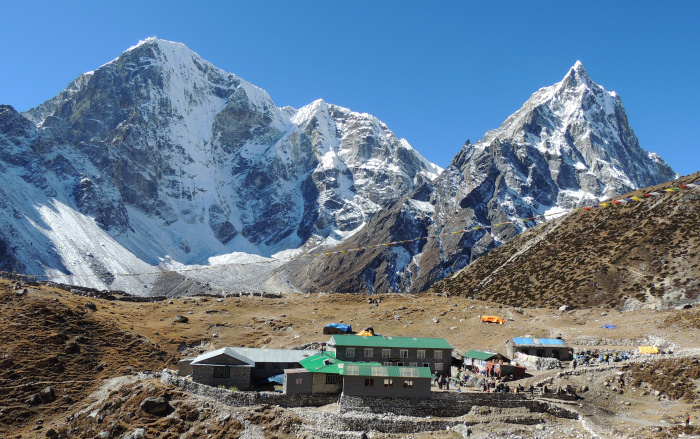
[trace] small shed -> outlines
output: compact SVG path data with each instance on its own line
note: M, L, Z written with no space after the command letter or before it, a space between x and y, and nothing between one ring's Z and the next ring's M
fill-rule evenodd
M526 368L522 366L518 366L487 361L485 365L485 369L488 373L493 370L494 375L500 378L505 377L512 375L517 378L524 377L526 372Z
M478 350L477 348L462 354L463 365L473 368L476 367L483 369L488 361L500 363L510 363L509 359L501 354L494 352Z
M570 361L573 357L573 349L565 344L565 342L561 339L529 338L513 338L506 341L507 355L513 358L519 352L528 355L546 358L555 358L561 361Z
M313 382L314 374L303 368L298 368L294 369L286 369L284 372L284 377L283 392L288 395L302 394L305 395L313 393Z
M323 353L301 360L300 363L303 369L308 374L304 374L301 369L297 369L285 370L285 393L290 394L339 394L342 390L343 382L342 371L349 364L369 366L381 366L381 363L371 363L349 362L337 359L334 352L323 352Z

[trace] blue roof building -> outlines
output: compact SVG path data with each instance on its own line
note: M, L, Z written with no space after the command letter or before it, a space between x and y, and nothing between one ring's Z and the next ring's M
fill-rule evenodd
M564 340L557 338L553 339L549 338L541 338L522 337L509 339L506 343L507 355L511 358L515 358L518 353L537 357L554 358L564 361L570 361L573 357L573 349L566 345Z

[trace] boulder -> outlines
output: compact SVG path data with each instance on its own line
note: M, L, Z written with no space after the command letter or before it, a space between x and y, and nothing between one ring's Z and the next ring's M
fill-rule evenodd
M141 409L147 413L152 414L158 416L162 416L167 414L170 408L170 407L166 399L162 397L147 397L142 401L140 405Z
M123 436L124 439L143 439L146 437L145 434L145 429L143 428L137 428Z
M39 398L45 403L54 401L56 398L55 392L51 386L48 386L42 390L39 394Z
M71 342L66 346L65 351L68 354L72 354L79 353L80 351L80 346L75 342Z

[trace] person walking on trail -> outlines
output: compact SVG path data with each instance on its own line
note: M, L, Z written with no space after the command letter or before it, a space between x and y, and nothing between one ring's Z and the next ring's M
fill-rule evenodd
M688 412L686 414L686 419L685 423L686 427L688 427L690 422L690 416Z
M577 363L576 359L573 359L572 364L573 370L575 370L577 365Z

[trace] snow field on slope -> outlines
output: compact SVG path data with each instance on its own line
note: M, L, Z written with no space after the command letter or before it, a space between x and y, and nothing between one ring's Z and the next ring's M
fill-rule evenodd
M70 284L76 284L100 289L107 287L96 275L91 268L89 259L96 261L110 274L147 273L158 271L157 268L142 261L126 249L99 227L93 219L78 212L54 198L49 205L36 206L45 226L32 221L32 225L49 238L61 259L74 276L68 276L55 270L47 268L47 273L54 280ZM134 291L143 291L143 282L132 276L117 276L110 288Z

